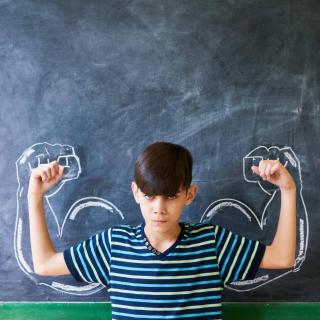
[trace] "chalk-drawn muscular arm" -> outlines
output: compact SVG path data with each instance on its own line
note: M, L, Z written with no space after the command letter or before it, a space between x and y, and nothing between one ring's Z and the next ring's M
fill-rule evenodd
M33 264L35 273L46 276L66 275L70 273L64 261L63 252L56 252L51 240L46 223L43 204L45 192L49 190L54 185L59 181L63 174L63 166L59 166L57 162L52 162L46 165L42 165L32 170L29 182L28 197L30 236Z
M263 178L263 180L267 181L279 187L281 194L281 202L280 215L276 233L273 241L271 245L267 246L260 268L269 269L275 269L292 268L295 262L296 248L296 188L295 183L289 172L287 170L278 160L263 160L259 162L259 166L253 166L252 168L253 172Z

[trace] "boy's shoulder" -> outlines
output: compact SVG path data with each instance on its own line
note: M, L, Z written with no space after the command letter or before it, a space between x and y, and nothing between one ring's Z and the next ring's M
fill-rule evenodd
M197 233L197 234L204 233L212 233L215 237L220 230L221 230L221 226L208 222L199 222L197 223L185 223L184 226L185 230L190 233L194 234Z
M121 225L116 225L110 228L111 230L112 235L119 235L122 237L128 237L126 238L135 237L139 237L142 224L137 225L133 226L131 225L119 224Z
M212 228L213 226L213 224L212 223L202 222L198 222L196 223L183 223L184 227L186 228L197 229L208 228Z
M196 235L194 234L207 233L214 233L215 231L215 225L214 225L211 223L197 222L199 223L183 223L185 232L191 234L189 233Z

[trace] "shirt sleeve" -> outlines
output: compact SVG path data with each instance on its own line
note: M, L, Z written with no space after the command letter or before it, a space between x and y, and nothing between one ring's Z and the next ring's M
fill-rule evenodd
M67 266L70 272L77 281L91 283L98 283L104 286L108 286L110 277L111 246L111 233L112 229L110 229L103 231L76 245L75 245L64 251L64 258Z
M226 284L236 281L253 279L257 272L265 252L265 245L257 241L251 240L233 233L225 228L219 226L215 226L215 236L217 255L219 270L223 283Z

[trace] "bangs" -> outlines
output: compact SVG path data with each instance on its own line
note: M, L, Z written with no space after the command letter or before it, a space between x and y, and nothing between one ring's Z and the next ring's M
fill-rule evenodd
M192 178L192 158L190 152L182 146L161 142L149 146L139 157L136 163L135 170L135 181L139 189L145 194L152 196L156 195L175 196L181 189L185 190L189 188Z

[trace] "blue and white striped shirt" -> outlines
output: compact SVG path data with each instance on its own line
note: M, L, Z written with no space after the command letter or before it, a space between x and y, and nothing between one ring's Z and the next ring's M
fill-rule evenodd
M167 250L160 254L152 251L148 246L144 231L144 223L135 227L125 226L116 226L95 235L89 239L64 251L65 262L76 280L84 282L97 282L109 288L112 305L112 319L116 320L143 319L207 319L221 319L221 306L222 292L225 284L239 280L252 279L256 274L265 251L265 246L257 241L252 241L231 232L224 228L210 224L199 223L195 224L180 223L181 231L175 243Z

